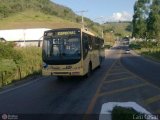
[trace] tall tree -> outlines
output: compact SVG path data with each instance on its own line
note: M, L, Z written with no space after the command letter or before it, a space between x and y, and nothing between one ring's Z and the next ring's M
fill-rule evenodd
M160 44L160 21L159 23L160 19L160 0L152 0L152 3L150 8L150 12L147 23L148 25L147 26L149 37L152 38L157 39L159 42Z
M133 22L132 20L133 24L133 31L132 35L135 37L140 38L144 38L146 37L147 27L146 21L148 14L148 5L150 1L151 0L138 0L135 2L134 9Z

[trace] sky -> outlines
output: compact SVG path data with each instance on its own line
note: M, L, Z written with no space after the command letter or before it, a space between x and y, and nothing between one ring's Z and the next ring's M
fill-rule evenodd
M84 16L91 19L92 20L96 22L103 23L105 21L130 21L132 20L133 12L133 7L136 0L50 0L58 4L71 8L76 14L81 15L79 11L86 11L88 12L84 12Z

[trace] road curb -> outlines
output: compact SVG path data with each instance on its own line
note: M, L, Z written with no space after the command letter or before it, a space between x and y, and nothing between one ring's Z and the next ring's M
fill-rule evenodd
M152 59L146 56L138 54L136 51L132 50L131 49L131 54L141 58L142 59L149 62L160 65L160 62L158 60Z

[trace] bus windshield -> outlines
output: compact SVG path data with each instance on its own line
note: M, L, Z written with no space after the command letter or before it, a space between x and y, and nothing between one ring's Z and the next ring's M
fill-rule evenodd
M80 37L78 36L72 36L68 35L70 36L60 36L50 37L46 37L43 42L43 59L46 63L51 64L65 64L69 63L67 64L75 63L75 62L80 60L81 56L80 41Z

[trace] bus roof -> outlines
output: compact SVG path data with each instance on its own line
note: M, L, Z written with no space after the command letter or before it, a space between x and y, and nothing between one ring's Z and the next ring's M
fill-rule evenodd
M95 36L93 33L84 28L55 28L57 29L52 29L45 32L54 31L59 31L72 30L81 30L81 31L91 35L94 36Z
M86 29L82 28L81 28L81 31L91 35L94 36L96 36L91 32Z

